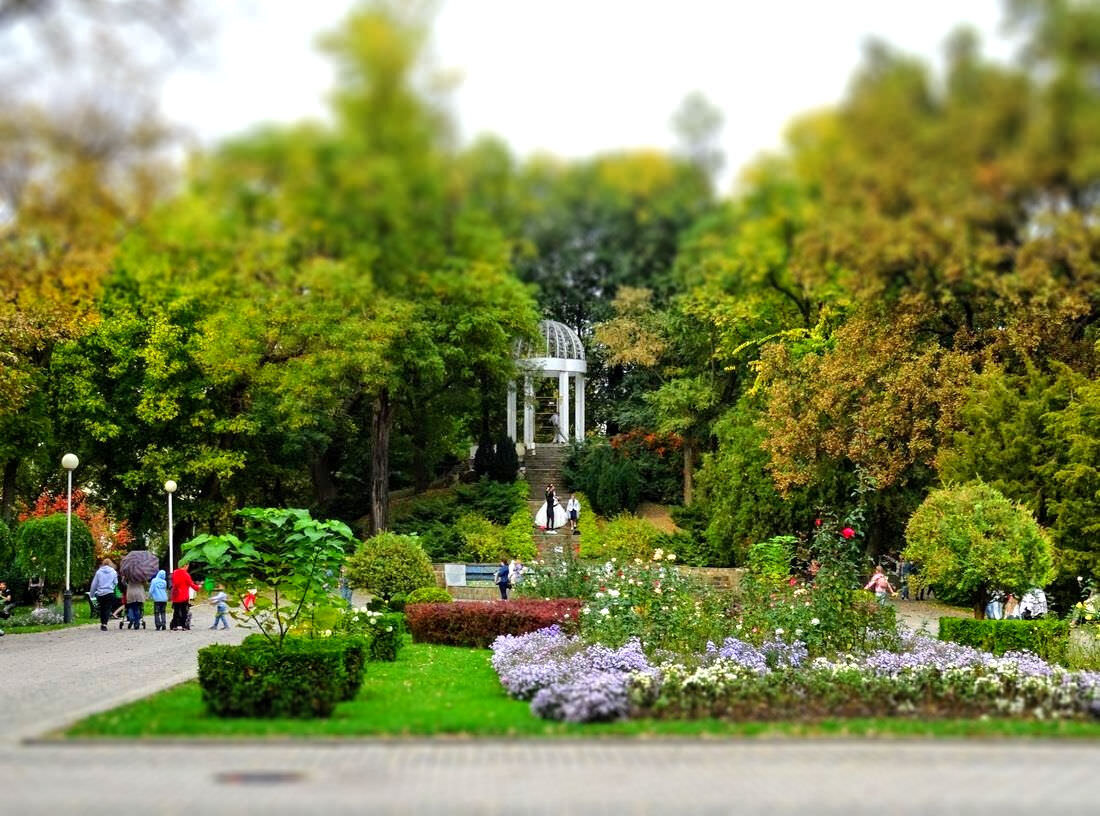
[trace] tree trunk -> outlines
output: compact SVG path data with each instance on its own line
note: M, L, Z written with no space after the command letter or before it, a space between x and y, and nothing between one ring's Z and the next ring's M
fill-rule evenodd
M693 442L685 438L683 444L683 497L684 505L687 506L691 504L693 500L694 484L693 471L695 454Z
M331 447L310 460L310 471L317 504L322 508L328 508L335 500L337 496L337 489L331 475Z
M372 450L370 492L370 505L372 532L376 534L386 529L388 525L388 512L389 448L393 419L393 406L387 389L382 389L374 401L371 425Z
M3 471L2 492L2 498L0 498L0 520L11 521L14 505L16 486L16 478L18 470L18 460L13 458L5 463Z
M974 608L974 617L978 620L985 620L985 609L989 599L989 594L986 588L982 587L977 592Z

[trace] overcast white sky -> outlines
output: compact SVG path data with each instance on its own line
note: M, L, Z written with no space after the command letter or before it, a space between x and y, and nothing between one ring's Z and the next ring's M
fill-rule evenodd
M898 0L449 0L442 0L436 22L433 52L440 67L456 70L463 79L452 102L464 141L489 131L505 138L521 156L540 150L571 158L621 148L673 146L669 118L687 92L700 90L726 113L722 145L728 161L720 185L727 190L738 169L760 152L780 146L784 127L794 115L841 99L866 39L873 34L937 64L946 35L959 23L969 23L980 32L987 54L1007 60L1013 48L1000 34L1000 0L924 0L918 3ZM350 0L219 0L215 5L218 36L207 64L178 73L166 85L163 108L170 117L189 124L205 142L258 123L323 116L332 70L314 46L317 33L335 27L353 4Z

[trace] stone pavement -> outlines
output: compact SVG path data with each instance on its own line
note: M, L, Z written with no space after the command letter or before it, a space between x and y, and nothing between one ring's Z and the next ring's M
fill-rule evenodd
M682 741L438 741L225 745L36 745L0 749L0 807L13 814L53 814L78 811L162 813L332 814L341 813L404 814L756 814L938 814L1018 813L1034 807L1059 816L1096 813L1096 769L1100 754L1097 744L1032 742Z
M60 727L95 712L111 708L197 676L196 650L212 642L239 642L249 632L239 629L212 631L206 628L213 619L213 612L200 605L193 610L194 625L191 631L154 631L151 616L145 617L149 628L135 632L113 626L103 633L96 624L31 634L8 635L0 640L0 744L39 734Z
M1096 813L1096 769L1100 764L1100 742L986 741L731 740L727 739L641 740L290 740L243 742L122 741L60 742L25 740L89 713L140 697L194 674L194 654L205 642L239 640L243 631L102 632L93 626L40 634L10 636L0 640L0 814L135 811L150 814L233 812L266 815L288 813L588 814L751 813L788 814L964 814L1019 811L1033 806L1061 816Z

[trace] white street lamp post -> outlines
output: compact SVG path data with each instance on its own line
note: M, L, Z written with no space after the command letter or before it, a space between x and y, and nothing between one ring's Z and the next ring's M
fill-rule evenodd
M177 488L176 482L172 480L167 480L164 485L164 489L167 493L168 501L168 572L170 576L173 569L174 550L173 543L173 510L172 497Z
M63 621L70 624L73 620L71 583L71 524L72 472L79 464L79 458L70 452L63 456L61 463L63 468L67 470L68 491L67 496L67 522L65 588L63 599Z

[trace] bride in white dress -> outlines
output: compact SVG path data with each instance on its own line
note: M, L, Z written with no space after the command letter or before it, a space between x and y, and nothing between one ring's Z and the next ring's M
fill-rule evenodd
M567 520L566 514L561 504L555 497L555 502L553 508L553 526L555 530L564 525ZM543 529L547 529L547 503L543 501L535 517L535 523L538 528Z

